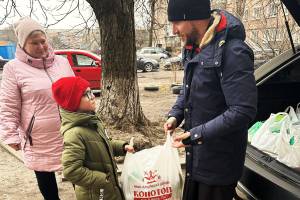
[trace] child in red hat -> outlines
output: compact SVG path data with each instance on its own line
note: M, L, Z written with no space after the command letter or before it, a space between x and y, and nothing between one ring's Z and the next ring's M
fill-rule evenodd
M64 149L62 157L63 171L64 176L75 185L76 198L79 200L93 200L104 199L125 200L124 196L118 182L116 164L114 160L114 156L125 155L126 151L133 152L133 147L122 141L114 140L109 139L103 126L100 120L95 114L95 97L89 87L89 82L79 77L64 77L52 84L52 92L54 98L60 107L60 111L62 120L61 129L64 139Z

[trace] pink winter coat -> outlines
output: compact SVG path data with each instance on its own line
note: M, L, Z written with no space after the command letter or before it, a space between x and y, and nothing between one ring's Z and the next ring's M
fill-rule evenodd
M60 127L60 117L58 107L53 98L51 88L52 83L62 77L75 76L67 60L60 56L54 55L53 50L50 50L50 56L46 59L35 59L26 54L21 48L17 48L16 53L16 58L5 65L2 75L0 102L0 133L2 141L6 144L21 143L24 161L25 165L30 169L38 171L55 171L61 169L61 155L63 148L63 139L59 131ZM31 135L31 143L29 139Z

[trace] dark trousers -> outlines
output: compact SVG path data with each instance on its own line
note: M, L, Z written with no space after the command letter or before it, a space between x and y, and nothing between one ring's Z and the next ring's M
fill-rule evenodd
M213 186L207 185L203 183L194 181L190 179L186 179L184 185L183 200L232 200L235 195L235 188L237 184L238 183L230 184L232 185L218 186Z
M39 189L45 200L59 200L57 183L56 180L55 176L55 172L43 172L35 171L36 176L38 184Z

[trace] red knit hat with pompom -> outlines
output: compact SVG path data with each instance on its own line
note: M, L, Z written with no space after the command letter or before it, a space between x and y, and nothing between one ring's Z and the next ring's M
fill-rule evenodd
M55 100L60 107L66 110L71 111L77 111L78 108L82 97L87 88L90 86L89 82L84 79L80 77L65 77L58 80L52 84L52 93Z

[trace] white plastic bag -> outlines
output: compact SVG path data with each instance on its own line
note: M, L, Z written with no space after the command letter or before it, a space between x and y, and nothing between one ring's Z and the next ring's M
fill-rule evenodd
M300 168L300 123L298 122L294 122L287 120L283 123L282 127L283 126L280 138L278 143L277 152L278 155L277 160L292 168Z
M299 121L298 117L293 107L292 106L288 106L285 110L286 114L287 112L290 118L290 122L294 123ZM298 106L297 104L297 108L298 110Z
M281 112L282 113L272 114L270 116L257 131L253 137L251 143L254 146L263 151L276 158L277 156L277 150L278 144L282 130L281 129L283 128L282 125L284 121L289 120L289 116L287 113Z
M298 103L296 107L296 114L299 120L300 118L300 103Z
M170 145L173 143L171 137L168 133L166 143L162 146L158 146L135 153L127 153L125 158L123 171L120 179L122 187L126 200L180 200L182 195L183 179L179 159L178 151Z

